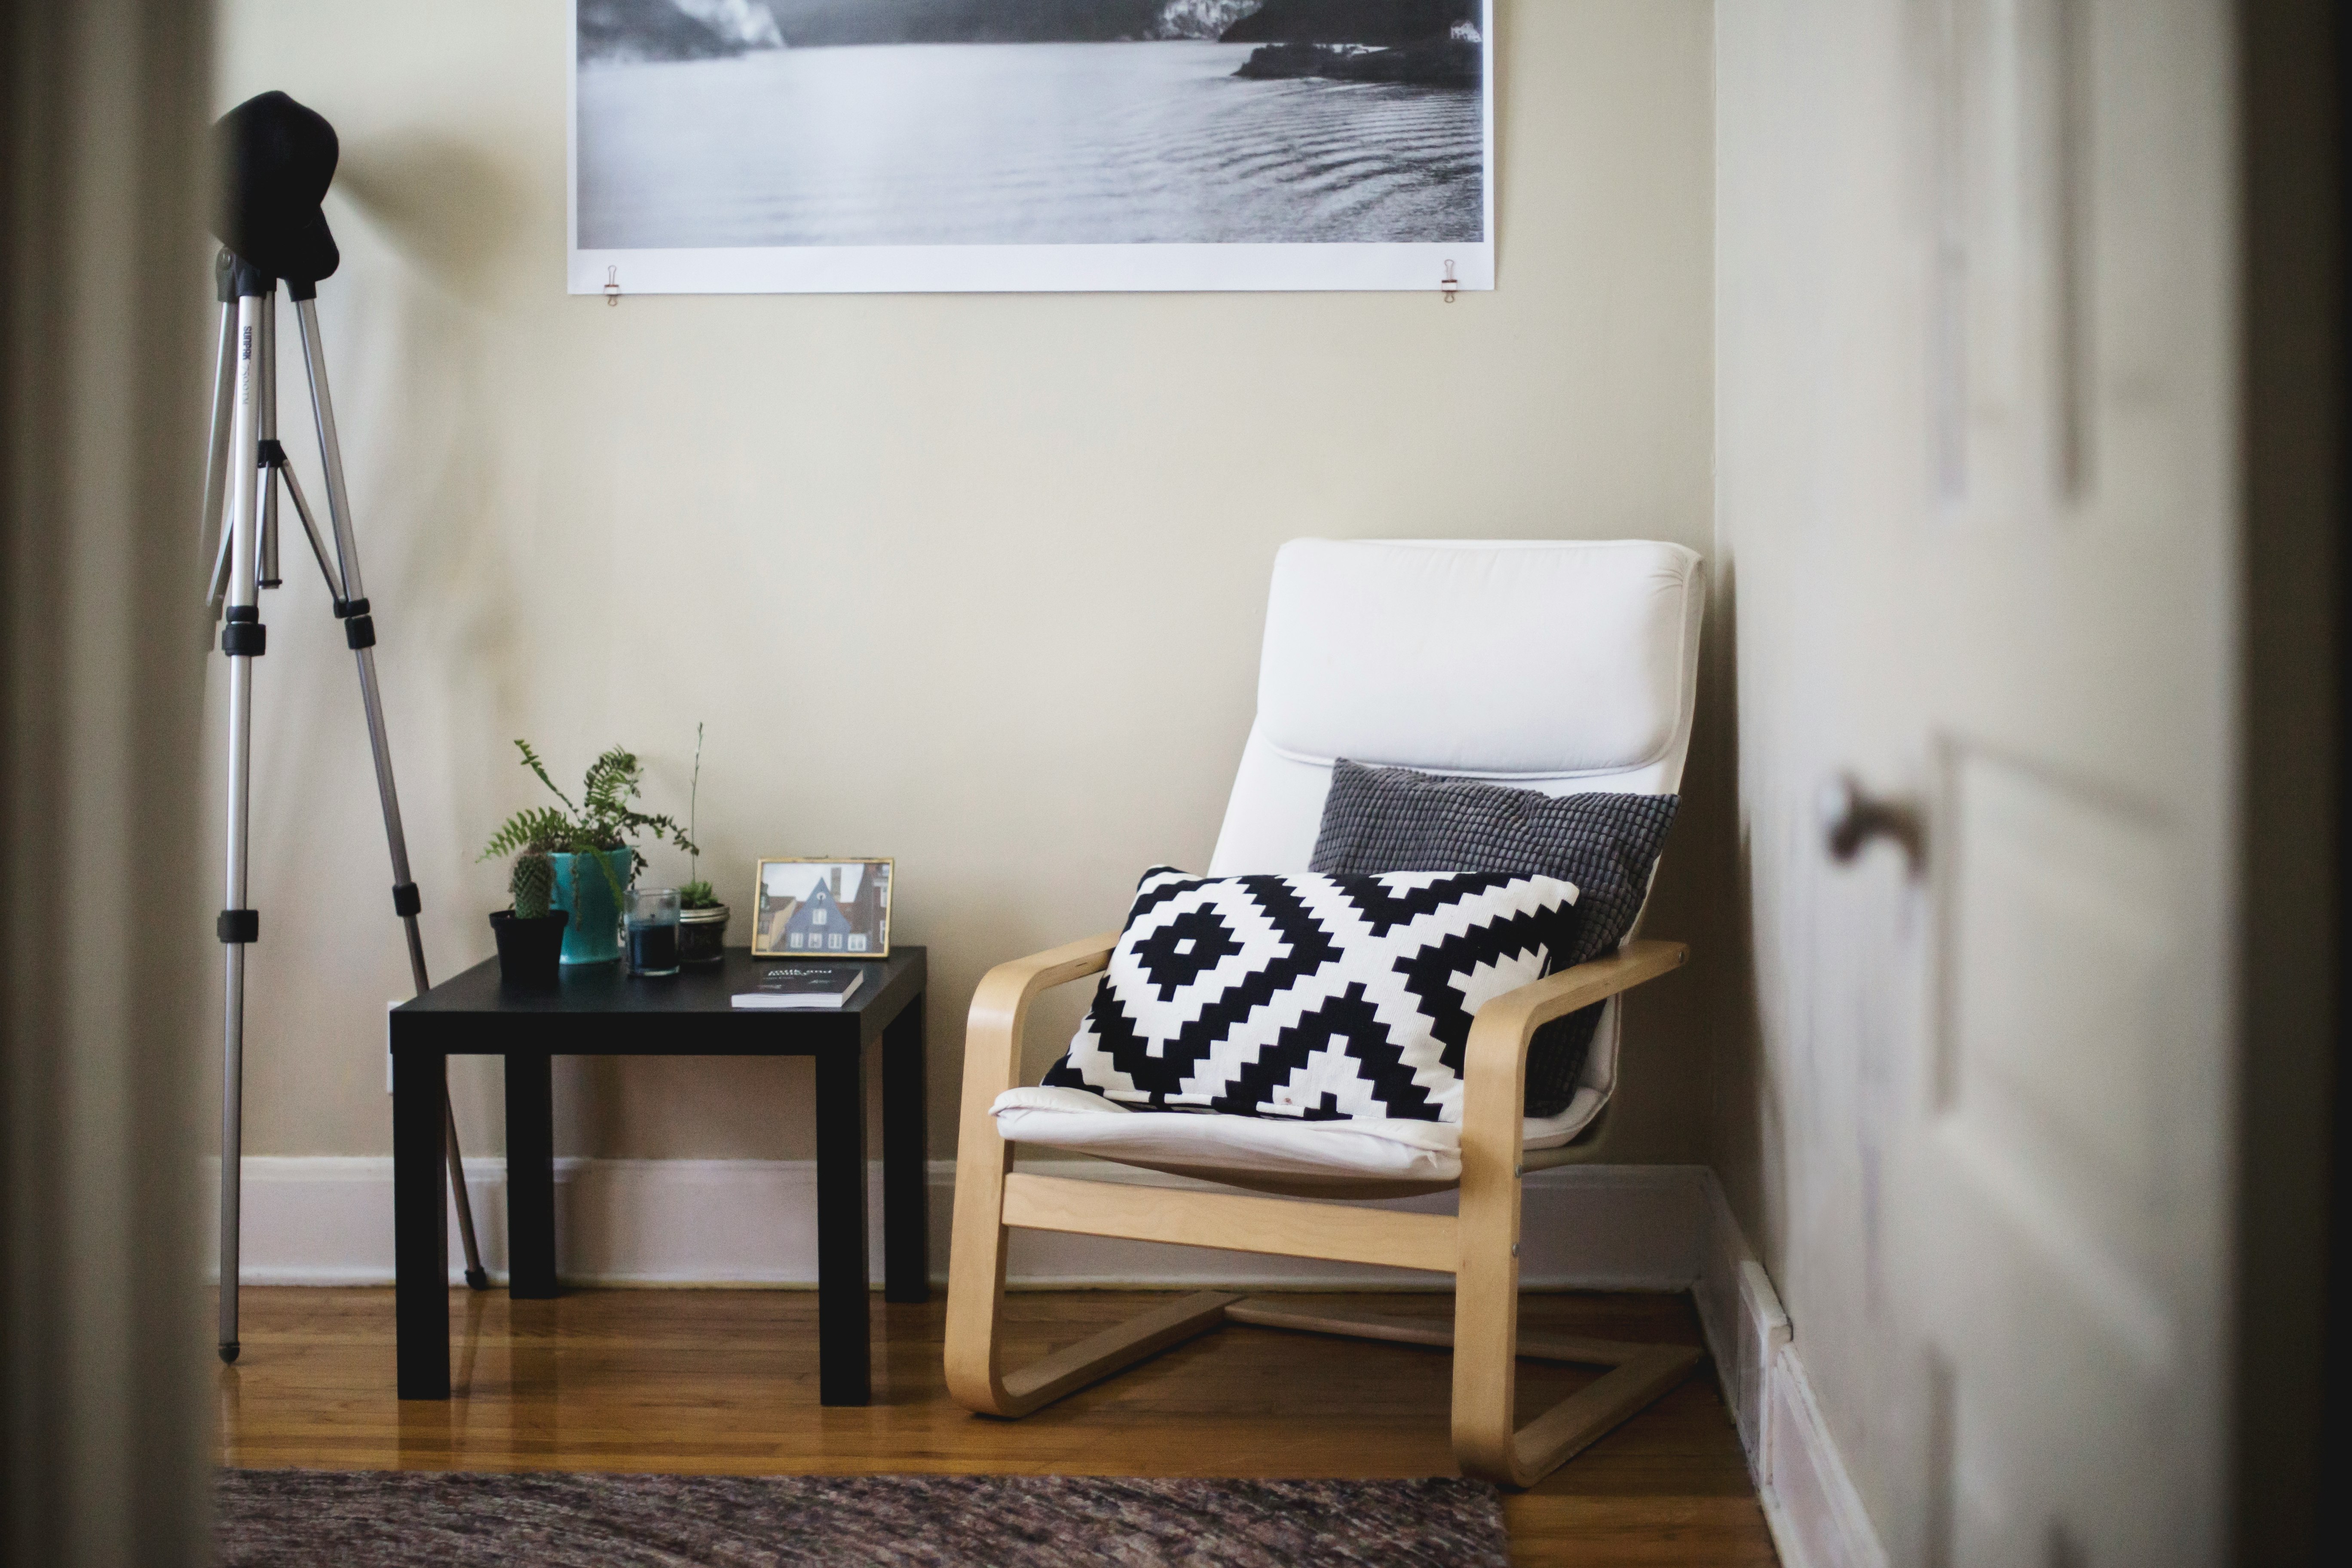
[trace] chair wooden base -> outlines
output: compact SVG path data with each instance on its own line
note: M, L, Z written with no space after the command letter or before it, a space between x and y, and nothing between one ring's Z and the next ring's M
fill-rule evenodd
M1610 1341L1577 1336L1520 1334L1515 1347L1517 1357L1611 1368L1610 1372L1513 1435L1513 1485L1531 1484L1677 1385L1700 1358L1700 1351L1687 1346ZM1452 1325L1381 1314L1320 1312L1245 1299L1225 1308L1223 1317L1230 1321L1413 1344L1454 1347Z
M1017 1081L1025 1015L1040 992L1103 969L1117 936L1108 933L992 970L975 994L969 1027L944 1360L950 1394L977 1414L1016 1418L1226 1321L1453 1347L1452 1444L1464 1474L1517 1487L1529 1485L1681 1381L1699 1354L1686 1347L1517 1334L1517 1304L1524 1090L1527 1047L1540 1025L1678 967L1687 953L1682 944L1643 942L1488 1001L1477 1013L1465 1050L1460 1199L1454 1215L1360 1207L1324 1201L1106 1184L1016 1172L990 1114L995 1098ZM1008 1235L1014 1228L1074 1233L1452 1273L1456 1282L1454 1323L1448 1329L1391 1317L1303 1312L1216 1291L1191 1295L1016 1371L1003 1368L1001 1331ZM1610 1367L1606 1375L1522 1427L1515 1420L1515 1365L1521 1355Z
M1111 1375L1171 1346L1220 1326L1226 1307L1244 1299L1231 1293L1202 1292L1189 1295L1155 1310L1124 1321L1003 1377L1004 1407L989 1413L1014 1419Z
M992 1415L1015 1418L1110 1376L1169 1347L1228 1322L1337 1335L1452 1349L1455 1336L1450 1324L1381 1314L1320 1311L1221 1292L1198 1292L1120 1324L1002 1377L1006 1397ZM1528 1486L1677 1385L1700 1358L1700 1351L1687 1346L1610 1341L1575 1336L1520 1335L1515 1350L1518 1357L1612 1369L1511 1436L1508 1472L1486 1477L1507 1485Z

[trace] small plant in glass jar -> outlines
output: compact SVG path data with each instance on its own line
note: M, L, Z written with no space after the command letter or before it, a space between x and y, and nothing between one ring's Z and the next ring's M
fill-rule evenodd
M679 891L678 933L679 961L687 964L715 964L723 959L725 931L730 917L730 907L718 900L711 883L698 877L698 847L690 852L691 879ZM695 842L703 726L698 722L687 837L690 843Z

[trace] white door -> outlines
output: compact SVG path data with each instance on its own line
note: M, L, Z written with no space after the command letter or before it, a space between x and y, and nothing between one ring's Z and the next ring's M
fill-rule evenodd
M2230 12L2209 0L1798 0L1732 20L1761 59L1727 104L1767 144L1743 152L1725 131L1726 335L1735 365L1777 351L1794 372L1781 453L1732 445L1738 464L1789 463L1812 512L1739 557L1742 623L1761 594L1789 598L1760 662L1743 626L1741 694L1782 712L1784 787L1811 789L1849 772L1891 811L1845 826L1891 826L1842 866L1820 830L1788 849L1811 1030L1832 1058L1858 1063L1859 1152L1861 1319L1885 1325L1866 1489L1916 1503L1883 1526L1897 1562L2113 1568L2220 1561L2224 1491L2235 648Z

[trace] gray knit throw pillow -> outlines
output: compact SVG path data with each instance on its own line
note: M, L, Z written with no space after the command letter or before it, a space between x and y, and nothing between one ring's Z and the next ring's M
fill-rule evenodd
M1579 888L1574 938L1553 964L1560 970L1614 951L1629 932L1645 897L1653 868L1675 813L1679 796L1597 793L1560 796L1395 767L1371 767L1341 758L1336 763L1309 870L1324 874L1370 875L1400 871L1480 872L1558 877ZM1528 1116L1558 1116L1572 1100L1603 1003L1548 1024L1538 1031L1528 1059L1526 1108Z

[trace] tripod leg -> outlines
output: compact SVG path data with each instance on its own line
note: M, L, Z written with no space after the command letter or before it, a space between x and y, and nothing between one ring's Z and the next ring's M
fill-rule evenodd
M278 456L280 474L288 487L289 494L332 599L341 602L345 596L294 469L285 459L281 448Z
M236 264L230 253L224 248L218 255L215 265L220 316L204 501L202 540L217 540L205 603L215 617L220 612L228 586L228 555L235 531L225 525L228 460L239 372L237 300L235 288Z
M276 294L275 289L262 298L259 339L261 395L258 435L265 458L278 452L277 388ZM280 585L278 489L274 479L282 464L272 462L262 479L257 575L260 588L275 588Z
M225 943L224 1064L219 1226L219 1303L218 1350L224 1363L234 1363L239 1352L238 1303L240 1254L242 1045L246 945L241 942ZM232 659L232 822L239 816L240 789L248 783L242 764L249 735L250 660ZM242 894L231 891L230 908L240 905ZM231 880L238 881L233 860Z
M223 514L226 460L230 439L236 365L236 306L233 298L222 300L216 344L215 378L209 432L200 546L222 537L220 526ZM217 573L207 602L216 605L223 587Z
M235 531L224 528L220 535L206 598L207 605L217 616L227 591L230 574L229 554L235 540Z
M260 299L247 292L237 300L236 328L236 392L226 464L227 489L223 527L228 538L227 624L223 628L221 647L229 659L230 694L225 903L217 927L225 952L223 1126L220 1211L219 1353L226 1363L238 1355L239 1223L241 1202L241 1095L246 948L257 935L257 916L247 905L249 812L252 665L265 645L257 605L254 541L258 516L258 416L261 395L256 353Z
M341 589L335 613L345 621L347 643L354 653L394 881L394 909L403 920L415 985L420 995L430 986L417 920L422 901L412 878L373 655L374 629L362 580L316 311L315 290L298 284L292 288L326 480L330 521L334 536ZM467 1282L474 1289L486 1289L489 1281L480 1258L452 1110L445 1093L445 1139L451 1176L451 1191L465 1251Z
M395 879L394 908L402 917L414 982L419 995L430 987L418 923L421 900L411 876L373 658L372 618L362 613L346 619L347 639L354 643L364 709ZM488 1289L489 1280L482 1264L463 1168L454 1114L445 1086L445 1137L452 1195L466 1260L466 1279L471 1289Z

